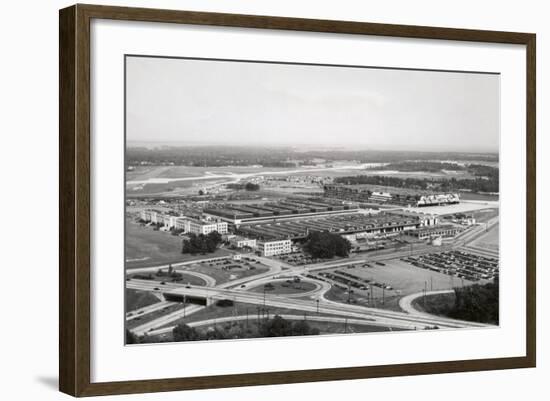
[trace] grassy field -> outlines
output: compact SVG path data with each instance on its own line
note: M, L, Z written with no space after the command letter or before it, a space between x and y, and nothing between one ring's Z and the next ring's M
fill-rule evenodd
M131 311L160 302L160 299L150 293L146 291L142 291L130 289L126 289L125 298L125 309L127 312Z
M141 317L138 317L134 319L130 320L126 322L126 329L132 329L141 325L152 321L158 318L181 309L185 306L182 302L177 304L173 304L165 307L159 310L149 313L145 314Z
M218 257L230 255L231 253L224 249L219 249L214 253L203 255L181 254L182 244L182 239L167 232L158 231L154 231L152 227L145 227L128 219L126 221L126 229L125 248L126 260L125 267L128 269L172 263L188 261L213 257Z
M442 316L446 316L453 307L455 302L455 293L447 293L445 294L436 294L417 298L412 302L412 306L416 309L420 311Z
M310 292L318 287L311 282L303 281L299 283L287 283L279 281L274 281L270 283L275 287L271 290L266 291L267 294L283 295L288 294L294 294ZM264 293L264 285L261 285L248 290L257 293Z
M487 233L474 240L470 245L491 250L498 251L499 249L499 225L497 224L490 229Z
M487 201L498 201L499 199L499 195L482 194L467 192L461 192L460 195L460 199L463 200Z
M186 267L186 269L206 274L215 279L217 285L230 281L263 273L269 270L267 267L261 264L250 264L255 268L250 270L242 264L242 268L226 270L222 270L222 265L216 265L213 263L196 263ZM238 263L233 263L231 264L235 265Z
M188 274L178 271L177 273L182 275L181 279L179 283L192 285L197 286L205 286L206 282L202 279L196 276ZM164 282L168 283L173 281L172 277L166 276L158 276L154 273L151 273L152 280L159 282ZM134 278L135 274L130 274L126 276L129 278ZM144 275L148 275L143 273L138 273L137 276Z
M468 214L472 215L476 220L477 222L482 223L486 222L491 219L499 215L499 209L497 208L491 208L489 209L485 209L474 211Z

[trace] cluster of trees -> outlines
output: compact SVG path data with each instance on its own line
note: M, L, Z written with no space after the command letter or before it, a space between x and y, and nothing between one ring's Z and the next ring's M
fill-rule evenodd
M425 303L421 300L417 301L418 305L430 313L449 317L462 320L493 324L497 325L499 322L499 283L497 277L493 282L482 285L476 284L469 286L454 289L454 294L446 294L432 295L427 297Z
M222 236L217 231L213 231L207 235L201 234L198 235L194 234L190 234L188 239L183 239L182 253L196 254L199 253L203 254L215 252L217 248L222 241Z
M403 162L391 163L385 166L386 169L391 170L395 170L405 172L414 172L418 171L433 172L439 172L443 170L455 171L459 171L467 169L463 166L459 165L455 163L441 162L435 161L405 161Z
M312 328L306 320L301 320L292 322L283 318L277 315L272 319L269 319L261 324L259 330L260 337L273 337L292 336L315 335L320 334L319 329L315 328Z
M230 189L241 190L253 191L257 191L260 189L260 185L250 182L246 182L248 183L231 183L226 185L226 187Z
M401 188L426 190L429 189L435 189L444 192L457 192L460 190L468 190L472 192L499 192L499 182L498 169L492 167L484 166L494 170L490 175L479 176L473 179L459 179L453 178L449 179L425 178L403 178L390 176L366 175L339 177L335 178L334 182L351 185L360 184L368 184L380 186L387 186Z
M351 249L351 245L349 241L337 234L326 232L320 232L314 231L309 234L304 245L304 250L313 257L318 258L331 258L335 256L347 257Z
M497 277L493 282L482 285L477 284L461 288L455 288L455 299L453 307L449 312L448 316L456 319L486 323L498 325L499 319L499 281Z
M167 270L166 271L159 268L156 273L155 275L158 277L164 277L171 278L173 282L174 281L181 281L181 280L183 276L182 274L175 271L171 264L169 264L169 266Z
M172 330L173 340L178 342L187 341L245 338L272 337L312 335L317 335L321 332L316 328L312 328L306 320L295 321L293 322L277 315L270 319L263 319L253 324L248 324L240 322L236 322L231 324L217 326L204 331L191 327L186 324L180 324Z

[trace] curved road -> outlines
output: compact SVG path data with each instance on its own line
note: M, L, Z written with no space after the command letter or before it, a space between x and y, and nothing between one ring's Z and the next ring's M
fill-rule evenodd
M413 307L413 301L419 298L424 296L424 292L418 292L420 293L415 293L402 297L399 301L399 305L401 309L410 314L423 317L427 317L429 316L433 317L434 315L424 312L418 310ZM453 289L446 290L430 291L426 292L426 296L433 295L452 293L455 291Z

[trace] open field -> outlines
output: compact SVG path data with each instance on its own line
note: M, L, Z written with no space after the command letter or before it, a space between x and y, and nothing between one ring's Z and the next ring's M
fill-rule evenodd
M193 255L181 253L182 245L182 239L167 232L156 231L151 227L146 227L127 219L126 224L125 253L125 267L128 269L194 260L214 257L218 257L230 255L231 253L224 249L219 249L215 252L207 255Z
M477 201L498 201L499 199L499 195L483 194L468 192L460 192L460 199L464 201L472 200Z
M205 286L206 282L199 277L179 271L176 273L181 276L178 282L183 284L187 284L195 286ZM153 281L164 282L168 283L173 282L173 278L167 275L165 276L159 276L154 273L151 273L151 280ZM126 278L136 278L134 274L128 274ZM146 274L141 273L137 276L143 276Z
M204 179L189 181L154 182L148 183L132 184L128 184L126 188L126 192L128 196L137 196L157 194L184 195L189 195L193 194L197 195L199 190L206 186L217 184L226 184L235 180L228 178L227 179L221 178L211 178L205 177Z
M125 289L125 308L126 312L131 311L160 302L160 299L155 296L149 292L130 289Z
M159 310L149 313L145 314L142 316L134 318L126 322L126 328L131 330L132 329L139 326L152 321L158 318L181 309L185 306L183 303L176 303L178 304L173 304L165 307Z
M476 247L483 248L495 251L499 251L499 225L497 224L491 228L487 233L479 237L469 244L470 245Z
M484 223L499 215L499 209L497 208L494 208L490 209L484 209L471 212L469 214L473 216L476 220L476 222L483 223Z
M232 265L238 265L242 267L238 268L223 270L224 265L208 262L210 263L196 263L185 267L186 270L194 271L205 274L215 279L217 285L225 283L245 277L248 277L267 272L269 267L259 263L250 263L250 267L254 267L252 269L239 262L232 262ZM179 273L183 271L178 268Z

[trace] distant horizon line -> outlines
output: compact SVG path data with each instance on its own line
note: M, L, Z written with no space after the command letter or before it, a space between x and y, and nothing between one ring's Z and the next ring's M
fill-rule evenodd
M235 143L231 144L227 143L194 142L167 140L126 140L126 147L136 147L136 145L145 144L160 146L185 147L212 147L216 146L221 147L265 148L273 147L286 148L306 148L330 150L363 151L388 152L410 152L443 153L469 153L500 154L499 149L464 149L460 150L440 149L420 149L416 148L412 149L402 148L394 149L390 149L391 145L383 145L372 147L362 147L355 144L343 144L339 145L319 144L300 144L278 143L259 144L249 143Z

